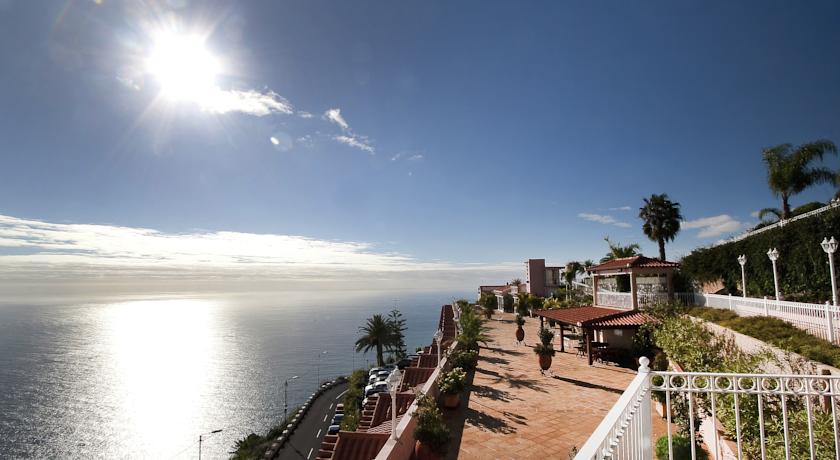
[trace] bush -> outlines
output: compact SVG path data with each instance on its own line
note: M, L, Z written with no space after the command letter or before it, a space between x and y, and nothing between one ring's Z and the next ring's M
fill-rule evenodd
M686 437L676 435L672 435L672 451L674 460L691 460L691 447L690 440ZM669 460L668 435L659 438L656 443L655 453L658 460ZM708 458L706 452L697 444L695 444L696 460L704 460Z
M478 352L473 350L460 350L462 351L457 351L452 354L450 359L451 359L453 367L459 367L467 371L475 369L477 364Z
M444 454L451 437L450 432L444 421L443 417L437 406L435 399L427 395L423 395L418 400L418 407L415 413L417 419L417 423L414 430L414 438L426 445L433 451L439 454Z
M441 373L438 379L438 383L440 391L447 394L456 394L462 392L464 389L466 381L466 375L463 369L456 367L449 371Z
M355 431L360 417L360 406L364 396L364 388L368 380L368 372L363 369L358 369L351 374L348 384L348 389L343 398L344 410L344 416L340 425L341 429L347 431Z

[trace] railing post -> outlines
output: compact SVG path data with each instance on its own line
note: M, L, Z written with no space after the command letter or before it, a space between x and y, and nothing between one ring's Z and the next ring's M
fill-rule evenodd
M764 296L763 299L763 303L765 316L769 316L768 303L768 301L767 296Z
M728 296L728 300L729 310L731 310L733 309L732 300L732 296L731 292Z
M834 336L833 313L830 302L826 301L825 305L826 323L828 330L827 336L829 342L834 343Z
M653 459L652 443L653 443L652 437L651 404L650 376L649 359L643 356L639 360L640 366L638 370L638 374L645 374L648 380L645 384L647 391L643 394L640 407L641 427L641 438L643 459Z

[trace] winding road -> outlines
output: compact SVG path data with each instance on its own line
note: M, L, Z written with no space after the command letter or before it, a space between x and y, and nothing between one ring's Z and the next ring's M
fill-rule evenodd
M326 391L316 399L285 445L281 448L275 458L281 460L299 460L303 459L310 460L315 458L335 412L336 405L340 403L347 389L347 382L336 386Z

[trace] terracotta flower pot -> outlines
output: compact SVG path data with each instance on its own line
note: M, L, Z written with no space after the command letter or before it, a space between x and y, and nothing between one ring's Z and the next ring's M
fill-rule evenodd
M445 392L443 400L444 407L450 409L456 408L459 404L460 400L460 395L457 393L450 394Z
M524 330L521 326L517 328L516 333L516 340L520 342L524 340L525 332Z
M443 458L436 453L428 446L419 441L416 441L414 452L415 454L414 458L417 460L439 460Z
M544 371L548 370L551 366L552 362L552 356L548 355L539 355L539 362L540 368Z

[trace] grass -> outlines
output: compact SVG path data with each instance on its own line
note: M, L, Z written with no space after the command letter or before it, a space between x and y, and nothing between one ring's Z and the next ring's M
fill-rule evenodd
M731 311L704 307L694 307L687 310L687 314L715 323L782 349L799 354L808 359L836 367L840 367L840 348L827 341L814 336L782 320L776 318L759 316L753 317L741 317Z

